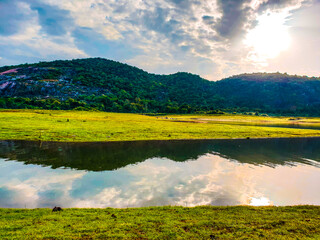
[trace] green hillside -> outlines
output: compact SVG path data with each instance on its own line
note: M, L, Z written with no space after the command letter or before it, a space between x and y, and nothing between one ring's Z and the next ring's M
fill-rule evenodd
M103 111L147 113L191 113L195 112L210 113L217 113L221 111L234 112L252 112L301 115L320 115L320 79L276 73L272 74L261 73L253 74L246 74L235 76L215 82L209 81L189 73L179 73L168 75L158 75L148 73L138 68L110 60L99 58L83 59L47 62L0 67L0 108L29 108L52 109L95 109Z

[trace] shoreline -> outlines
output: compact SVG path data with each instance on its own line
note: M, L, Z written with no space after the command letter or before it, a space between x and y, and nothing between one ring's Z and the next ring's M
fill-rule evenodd
M225 141L240 140L267 140L288 139L307 139L320 138L320 134L319 136L304 136L282 137L260 137L238 138L208 138L180 139L149 139L143 140L145 139L137 140L125 140L93 141L44 141L38 140L16 139L0 139L0 142L13 141L33 142L46 143L83 143L81 144L92 143L99 144L99 143L103 144L112 143L119 143L124 142L128 143L133 142L131 143L140 142L178 142L186 141L184 142L191 141L213 141L217 140L217 141L221 140Z

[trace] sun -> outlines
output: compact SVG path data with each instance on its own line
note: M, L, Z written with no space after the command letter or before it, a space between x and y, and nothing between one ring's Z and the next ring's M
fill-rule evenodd
M286 17L289 16L285 13L266 13L266 14L259 16L257 20L258 22L257 26L253 30L249 31L244 41L247 46L251 48L251 53L250 51L249 57L253 60L262 62L276 57L283 51L287 50L290 46L291 40L289 33L289 28L286 24Z

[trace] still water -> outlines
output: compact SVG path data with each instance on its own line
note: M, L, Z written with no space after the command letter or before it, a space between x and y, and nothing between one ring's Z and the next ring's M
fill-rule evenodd
M101 143L46 143L19 141L0 141L0 207L19 208L31 208L59 206L64 207L130 207L172 205L190 206L203 205L286 205L309 204L320 205L320 138L296 139L218 140L196 141L164 141Z

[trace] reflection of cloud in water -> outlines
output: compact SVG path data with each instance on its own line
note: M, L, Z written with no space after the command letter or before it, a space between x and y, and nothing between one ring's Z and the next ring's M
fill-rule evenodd
M15 207L15 205L17 202L17 193L14 191L10 190L6 187L0 187L0 206L3 207Z
M119 188L117 189L125 188L130 183L136 181L136 177L133 175L122 169L117 171L107 172L90 172L86 173L83 177L75 180L72 185L72 188L70 192L70 196L74 198L83 199L87 199L91 196L95 196L105 189L108 188Z
M41 207L51 207L50 202L54 205L59 203L63 204L67 195L68 191L70 191L74 180L81 177L86 173L83 171L78 171L59 169L54 170L47 167L41 167L34 165L25 165L19 162L14 162L12 161L8 162L0 159L0 188L4 188L14 196L11 199L7 200L0 195L0 207L15 207L22 208L26 207L30 208ZM51 191L51 196L56 195L56 200L53 204L53 199L49 199Z
M152 158L136 165L130 165L117 171L95 172L78 171L67 169L53 169L13 162L5 162L0 159L0 207L51 207L55 205L60 205L64 207L131 207L165 205L180 205L184 206L207 205L233 205L258 203L264 205L270 201L276 205L309 204L319 204L320 194L315 184L320 181L319 169L311 166L299 165L295 167L281 166L274 168L237 163L212 154L207 154L196 161L176 162L166 159Z

